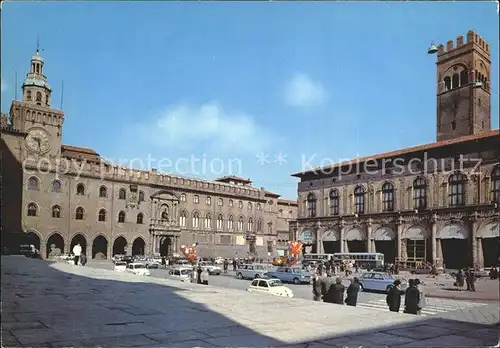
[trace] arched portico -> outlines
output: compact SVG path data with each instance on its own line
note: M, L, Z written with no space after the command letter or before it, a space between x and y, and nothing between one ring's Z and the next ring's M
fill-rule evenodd
M477 253L481 264L485 267L495 267L499 265L500 261L500 225L497 221L492 221L486 223L478 229L477 236L478 240L477 247L478 248Z
M404 235L405 238L402 241L403 245L401 247L406 253L406 259L409 263L410 267L414 266L414 262L422 262L431 261L432 257L432 246L431 233L427 226L417 224L409 227Z
M322 235L321 239L324 252L325 253L330 254L337 253L341 252L341 240L340 231L339 231L335 229L328 229L323 232Z
M22 244L31 245L33 245L35 248L36 249L40 251L41 244L41 240L40 236L37 232L33 231L28 231L28 232L24 234Z
M59 256L63 254L64 252L64 248L65 244L64 239L61 234L60 234L56 232L56 233L51 234L47 240L46 247L46 258L49 258Z
M347 252L367 252L367 241L366 232L363 227L357 226L358 227L353 227L347 231L346 236L345 234L346 247L344 250Z
M125 249L126 248L128 243L124 236L120 236L116 237L113 243L113 247L112 256L119 255L125 255L126 252Z
M446 224L437 232L437 257L442 260L446 268L453 269L459 269L469 267L471 264L472 255L469 240L469 230L462 222L451 222Z
M385 262L393 263L396 259L398 247L397 244L397 236L395 231L390 227L386 226L382 226L375 230L373 236L375 247L375 252L384 254L384 258Z
M107 259L108 245L109 244L107 238L103 235L99 235L94 238L92 245L92 259Z
M138 255L144 255L145 253L146 244L145 240L141 237L138 237L134 239L132 247L132 254L133 256Z

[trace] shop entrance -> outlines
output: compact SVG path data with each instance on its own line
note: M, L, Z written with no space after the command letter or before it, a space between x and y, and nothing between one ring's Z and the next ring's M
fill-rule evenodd
M322 236L322 241L324 253L328 254L339 253L341 252L341 248L340 235L339 231L332 229L324 232Z
M493 238L482 238L481 242L482 246L484 262L484 267L498 267L500 264L500 237L495 237Z
M458 239L454 238L452 239L441 239L441 246L443 258L443 263L447 269L461 269L469 267L471 265L469 252L470 248L468 244L468 240L464 239Z

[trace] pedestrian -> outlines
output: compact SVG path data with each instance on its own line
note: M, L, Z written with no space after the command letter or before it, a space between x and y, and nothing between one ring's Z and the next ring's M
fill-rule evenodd
M232 263L233 267L233 271L236 272L237 266L236 258L235 260L234 258Z
M356 306L358 297L358 292L359 294L360 288L359 279L356 277L354 277L351 282L351 283L347 289L347 295L345 301L346 305L351 306Z
M420 293L416 286L416 285L413 279L409 279L409 286L405 294L405 308L404 313L413 314L415 315L418 314L418 308Z
M73 250L74 258L74 265L78 265L79 260L82 252L82 248L79 242L78 244L74 246L72 252Z
M201 275L203 271L202 267L199 265L198 264L197 273L197 284L202 284L202 280Z
M80 257L80 262L82 266L85 266L87 262L87 257L85 253L82 253Z
M333 284L333 280L331 276L331 273L327 273L325 278L325 276L324 275L321 279L321 294L323 301L324 302L329 303L333 303L332 300L330 291L332 290Z
M359 266L357 262L355 262L354 266L356 274L357 273L359 272Z
M323 287L322 280L322 275L320 271L319 271L315 274L314 274L312 286L313 296L313 300L316 301L321 301L322 295L322 285Z
M201 275L200 276L201 284L206 285L208 285L209 274L208 269L202 269Z
M463 289L464 283L464 275L462 269L460 269L457 274L456 277L456 283L455 283L457 287L461 290Z
M399 312L401 303L401 282L398 278L393 283L393 288L392 286L386 297L386 302L388 306L390 311L395 312Z
M426 305L426 298L424 289L423 285L420 281L418 278L414 280L415 285L417 288L419 292L419 301L417 305L418 309L416 314L421 315L421 311Z
M227 259L224 259L223 266L224 275L225 274L229 273L228 272L228 267L229 263Z
M329 300L324 302L326 302L338 304L344 304L344 294L345 288L342 284L342 279L339 277L337 277L334 285L330 286L330 288L327 294L328 299Z
M469 268L467 274L467 284L468 288L467 290L474 292L475 292L475 283L476 279L475 272L472 268Z

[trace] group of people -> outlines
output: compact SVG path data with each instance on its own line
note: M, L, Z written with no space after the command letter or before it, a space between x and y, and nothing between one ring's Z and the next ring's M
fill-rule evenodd
M338 277L333 281L332 272L324 272L322 267L319 267L313 279L313 297L314 301L322 301L328 303L338 304L352 306L357 306L358 294L361 288L358 277L354 277L351 281L350 285L346 289L342 282L342 278ZM409 280L409 286L405 293L404 306L404 313L419 315L426 304L425 294L423 286L418 278ZM401 305L401 281L396 279L387 295L386 302L390 311L399 312ZM346 295L344 299L344 292Z
M87 257L85 253L84 253L80 244L81 243L79 243L74 246L72 251L74 256L73 262L74 260L74 265L78 265L79 263L83 266L85 266L87 262Z
M412 314L417 315L421 315L421 310L425 307L426 303L425 293L422 284L418 278L414 279L410 279L408 283L408 288L406 289L404 301L404 313ZM389 291L386 297L386 302L388 306L390 311L395 312L399 312L401 307L401 282L398 278L393 282L393 287Z
M499 279L499 276L500 270L495 267L493 267L490 269L489 276L491 280L494 280Z
M456 275L455 280L456 280L454 285L461 290L463 290L464 284L464 280L465 282L467 287L467 291L475 291L475 287L476 277L475 271L471 268L467 268L469 269L459 270Z
M192 280L190 280L194 283L208 285L208 283L209 273L207 269L202 267L199 264L193 267L192 276Z
M351 306L356 306L358 295L360 288L359 279L355 276L346 291L345 287L342 283L342 279L338 277L333 281L332 273L327 271L324 276L322 267L319 267L313 281L313 299L316 301L322 301L327 303L344 304ZM348 293L344 299L344 292Z

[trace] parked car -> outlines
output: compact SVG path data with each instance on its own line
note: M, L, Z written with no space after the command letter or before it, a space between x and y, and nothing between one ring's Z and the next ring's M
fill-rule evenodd
M136 261L136 258L133 256L123 256L120 261L126 262L128 265L128 263L132 263Z
M263 265L259 264L243 264L238 267L236 275L238 279L250 279L261 278L265 275L267 270L266 269Z
M116 261L114 264L114 270L118 272L125 272L127 267L127 263L122 261Z
M169 278L172 278L187 282L191 281L192 273L192 267L174 267L176 268L172 268L169 272Z
M310 284L312 280L311 273L304 271L300 268L296 267L278 267L275 271L271 271L266 273L266 278L273 278L281 280L283 282L288 282L296 284Z
M360 291L368 290L369 291L379 291L388 292L393 286L395 279L391 274L384 272L365 272L359 277L360 283ZM407 282L401 279L401 291L404 292L408 286Z
M160 265L157 261L151 258L147 258L145 262L146 268L151 269L158 269Z
M248 292L261 293L277 296L293 298L294 294L292 290L285 286L283 284L279 279L266 279L258 278L253 280L247 290Z
M150 274L149 270L146 267L144 263L132 262L130 263L128 263L126 267L126 272L127 272L138 275L149 276Z

